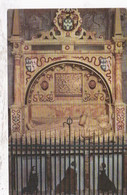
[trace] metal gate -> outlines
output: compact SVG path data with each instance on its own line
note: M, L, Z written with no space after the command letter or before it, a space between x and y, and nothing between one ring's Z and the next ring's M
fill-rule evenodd
M93 136L92 138L83 138L74 136L73 141L69 133L69 139L66 138L66 136L62 138L61 137L52 139L45 138L43 139L40 132L40 136L30 137L29 140L26 136L24 140L21 136L21 138L11 138L11 141L9 145L10 153L10 195L31 194L45 195L64 194L77 194L81 195L86 194L90 195L103 194L116 194L125 195L127 186L126 185L126 166L125 168L126 161L125 161L127 145L125 144L125 140L124 136L120 138L121 137L107 137L103 136L102 138ZM70 130L70 124L68 123Z

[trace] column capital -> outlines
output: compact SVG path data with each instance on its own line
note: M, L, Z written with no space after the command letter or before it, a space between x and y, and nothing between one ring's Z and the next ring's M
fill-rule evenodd
M118 54L122 54L123 52L123 41L119 40L118 40L116 41L115 42L115 52L113 53Z

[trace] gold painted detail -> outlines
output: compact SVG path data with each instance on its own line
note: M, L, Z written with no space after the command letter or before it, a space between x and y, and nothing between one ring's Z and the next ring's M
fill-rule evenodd
M55 76L55 96L58 97L70 97L68 96L75 97L81 97L82 95L82 74L80 73L56 73Z

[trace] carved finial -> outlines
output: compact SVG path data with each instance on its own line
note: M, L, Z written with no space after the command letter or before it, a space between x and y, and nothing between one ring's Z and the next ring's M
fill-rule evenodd
M13 36L19 36L20 35L20 31L19 18L19 11L20 10L16 9L14 11L13 26Z
M115 38L117 36L122 36L122 30L121 25L120 12L120 8L116 8L115 17L115 27L114 31L115 29L114 34Z

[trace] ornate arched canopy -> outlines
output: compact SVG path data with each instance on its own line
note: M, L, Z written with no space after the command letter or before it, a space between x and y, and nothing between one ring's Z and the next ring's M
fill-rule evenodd
M63 102L63 96L65 100L69 97L73 97L74 102L74 98L80 102L80 103L84 102L85 103L112 103L112 96L109 85L108 84L103 76L94 68L93 68L86 64L80 62L72 61L59 61L61 62L53 63L43 69L40 70L32 79L27 89L25 100L25 104L34 104L38 103L42 104L48 102L52 102L57 103L57 99L61 97Z
M18 10L16 10L14 14L13 35L10 40L13 44L13 51L12 53L15 57L14 100L14 104L11 108L11 131L27 131L27 127L33 119L37 121L49 120L52 117L62 118L67 117L68 113L72 114L72 117L79 117L84 110L89 110L89 113L94 113L94 118L97 110L98 114L107 113L109 121L116 130L121 131L125 130L125 125L126 115L125 106L122 101L122 87L121 64L121 58L123 50L122 42L124 41L122 34L119 9L116 9L115 20L115 28L114 37L110 40L105 40L102 36L96 37L96 32L90 32L82 28L82 19L77 9L59 9L53 21L54 27L48 32L41 31L33 36L31 40L24 40L19 33L19 19ZM108 104L108 109L104 106Z

